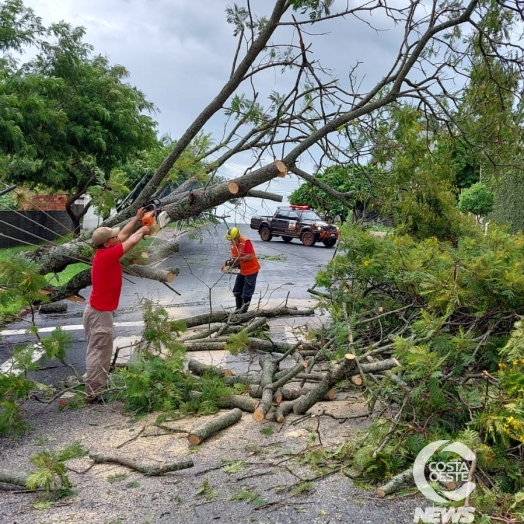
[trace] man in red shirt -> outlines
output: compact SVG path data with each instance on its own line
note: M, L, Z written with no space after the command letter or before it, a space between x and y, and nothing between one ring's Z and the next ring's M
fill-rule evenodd
M102 400L98 393L106 388L113 346L113 318L114 312L118 307L122 286L123 269L120 263L120 258L143 239L150 231L145 225L132 234L137 222L141 220L145 213L145 208L140 208L135 215L122 229L116 228L101 227L95 230L92 236L92 242L96 249L91 270L92 289L89 301L83 316L83 323L87 340L85 402L90 403Z
M252 242L246 237L241 236L239 229L236 226L226 232L226 239L230 241L231 255L232 256L231 263L232 267L238 267L240 271L236 278L233 289L233 293L236 303L236 312L241 313L246 312L248 308L254 293L258 272L261 267L257 258L255 252Z

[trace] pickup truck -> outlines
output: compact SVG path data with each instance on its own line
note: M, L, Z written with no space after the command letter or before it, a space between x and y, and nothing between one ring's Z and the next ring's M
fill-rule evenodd
M314 246L317 241L321 241L326 247L333 247L336 243L339 237L339 228L326 222L319 217L317 213L306 206L290 205L292 206L278 207L273 216L254 216L251 218L250 227L258 231L263 241L269 241L274 237L281 237L284 242L290 242L295 238L299 239L306 246Z

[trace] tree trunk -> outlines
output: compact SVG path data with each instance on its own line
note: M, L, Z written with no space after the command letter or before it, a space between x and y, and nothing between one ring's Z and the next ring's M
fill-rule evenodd
M148 265L166 259L173 254L179 252L179 245L178 241L172 241L170 240L156 245L154 249L149 248L147 253Z
M220 431L234 424L240 420L242 416L242 410L235 408L228 413L215 418L205 423L194 430L187 437L191 445L198 445L206 439Z
M299 310L292 308L286 308L284 307L265 310L250 311L240 314L236 314L232 316L237 322L249 320L255 317L273 318L289 316L311 316L315 314L314 309ZM183 319L184 322L189 329L200 325L206 325L212 323L227 322L230 317L229 313L219 310L221 311L217 311Z

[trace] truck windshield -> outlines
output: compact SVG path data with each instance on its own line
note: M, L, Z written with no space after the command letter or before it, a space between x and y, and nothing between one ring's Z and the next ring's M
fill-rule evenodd
M304 211L302 214L302 220L321 220L319 216L313 211Z

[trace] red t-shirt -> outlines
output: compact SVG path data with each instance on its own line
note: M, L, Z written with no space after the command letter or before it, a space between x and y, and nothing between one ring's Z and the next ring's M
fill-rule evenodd
M113 247L96 250L91 269L92 290L89 302L92 307L100 311L113 311L117 309L121 292L122 284L123 270L119 259L124 255L123 246L121 243Z

